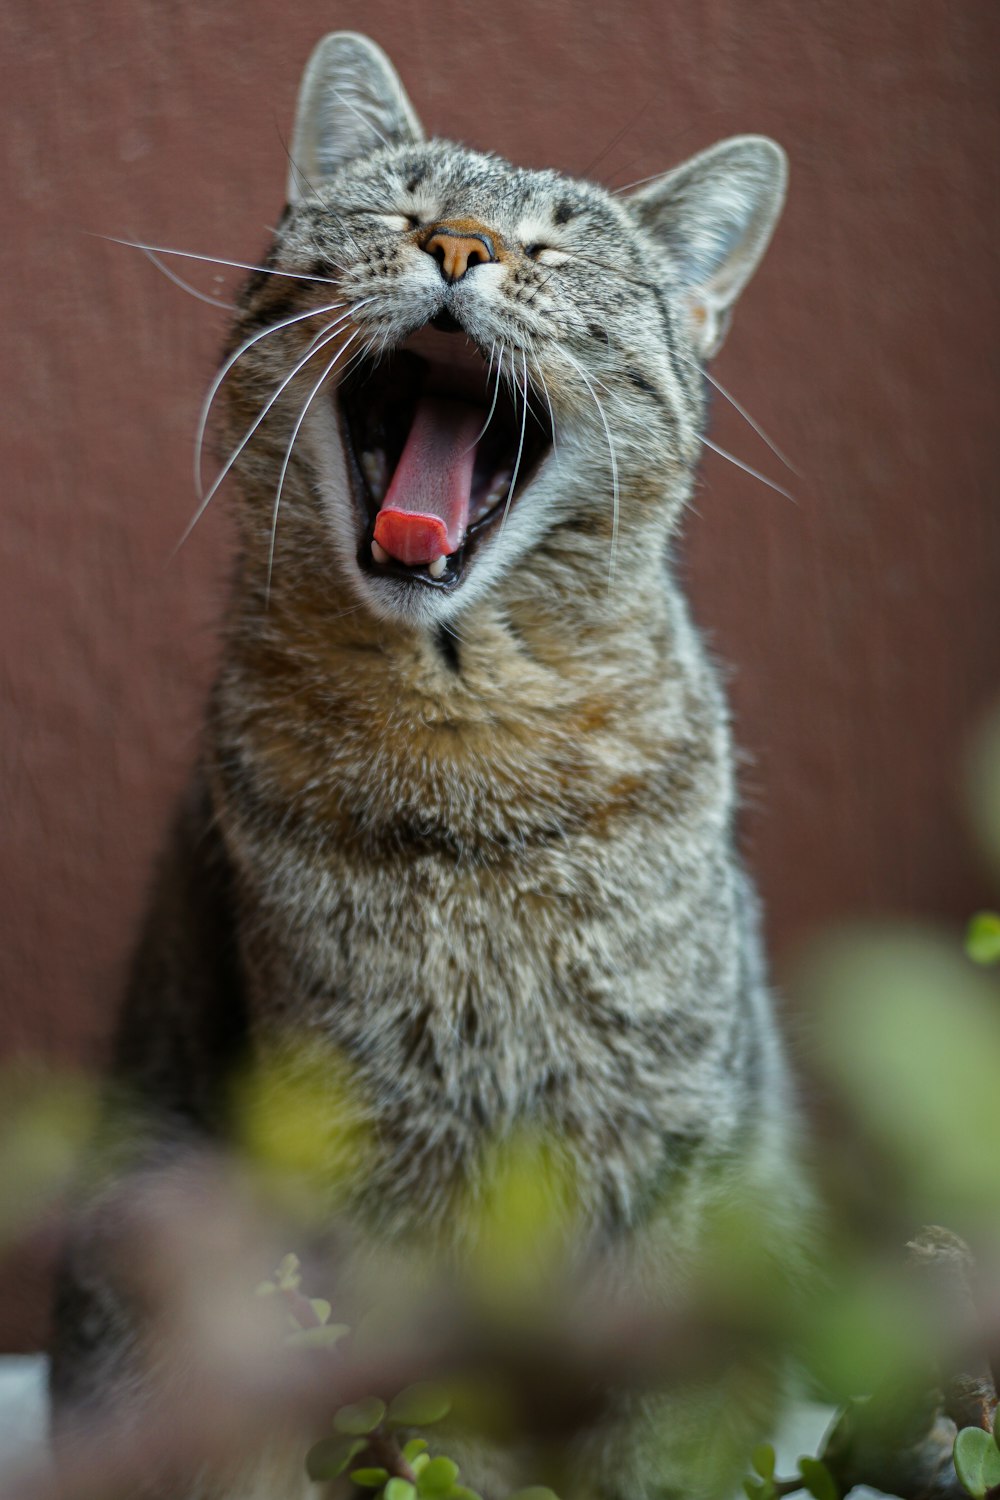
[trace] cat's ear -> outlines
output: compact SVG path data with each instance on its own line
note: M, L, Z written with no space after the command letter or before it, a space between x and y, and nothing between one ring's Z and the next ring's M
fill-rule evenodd
M630 197L628 206L643 228L668 250L685 284L695 343L702 358L709 358L721 345L728 328L734 304L762 258L782 209L787 181L787 159L782 149L768 137L747 135L726 140L700 154Z
M293 205L308 195L309 188L321 185L341 166L385 146L414 143L423 140L422 128L391 61L373 41L357 32L337 32L326 35L315 48L306 67L300 89L290 159L287 200Z

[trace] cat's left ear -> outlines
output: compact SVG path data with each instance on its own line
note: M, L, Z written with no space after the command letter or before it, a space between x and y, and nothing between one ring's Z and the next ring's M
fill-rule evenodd
M719 349L726 334L735 302L757 267L767 247L783 205L787 180L787 159L782 149L768 137L746 135L727 140L701 153L632 196L626 204L645 230L668 250L684 283L692 330L700 357L707 359Z
M300 88L287 187L289 205L298 203L345 164L384 147L414 143L424 140L422 128L394 67L384 52L370 38L354 32L337 32L326 35L315 48L306 67Z

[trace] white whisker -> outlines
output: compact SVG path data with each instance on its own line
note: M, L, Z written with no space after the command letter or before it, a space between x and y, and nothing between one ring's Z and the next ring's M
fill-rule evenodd
M276 535L276 529L281 497L293 450L306 414L313 400L328 377L349 346L363 331L359 328L350 334L327 365L313 386L303 405L292 431L281 468L274 501L268 559L265 601L269 599Z
M235 352L227 359L214 378L203 401L195 440L194 459L195 488L198 498L202 497L202 485L201 474L204 438L211 409L214 399L226 376L242 355L256 343L268 335L313 316L321 316L346 305L342 300L319 308L310 309L271 325L259 331L243 342Z
M604 411L588 376L575 359L565 349L563 352L577 370L589 390L603 425L608 445L612 476L613 522L611 553L609 568L609 590L613 585L615 572L619 525L619 485L617 461L610 430Z
M350 100L342 90L334 90L334 96L340 99L357 117L363 124L375 134L387 149L391 149L390 143L378 129L370 118L364 115Z
M237 460L283 392L303 367L324 344L319 344L316 349L312 349L297 363L272 394L252 424L227 460L204 496L174 549L174 556L182 547L201 518L210 502ZM328 340L336 337L336 330L326 335Z
M177 286L198 300L213 306L230 312L234 310L234 304L225 302L201 291L190 284L175 273L161 261L155 252L148 250L142 251L155 267L169 280Z
M553 453L557 455L556 422L549 391L539 359L535 357L533 363L539 379L549 413Z
M517 481L524 443L527 417L528 398L527 359L526 355L522 349L522 356L524 371L523 400L521 426L518 446L514 469L505 502L504 509L498 534L498 543L503 533ZM511 349L512 382L515 378L514 363L514 351ZM514 390L518 390L515 383Z
M493 397L486 420L473 441L465 451L467 453L476 447L487 431L495 411L498 396L499 384L499 371L494 390ZM488 390L492 369L496 348L496 339L491 346L490 359L486 379L486 386Z
M789 500L794 504L799 504L795 496L787 490L748 464L714 443L704 435L702 439L703 444L720 456L728 460L748 474Z
M338 284L335 278L291 272L182 250L171 247L147 244L113 236L99 235L97 237L113 243L147 252L170 255L264 274L321 283ZM344 272L345 268L335 262L330 262L336 269Z
M799 478L803 477L801 473L791 462L749 413L726 388L703 368L696 365L704 377L733 407L786 467Z
M613 195L619 195L639 186L655 180L666 175L664 169L610 190Z

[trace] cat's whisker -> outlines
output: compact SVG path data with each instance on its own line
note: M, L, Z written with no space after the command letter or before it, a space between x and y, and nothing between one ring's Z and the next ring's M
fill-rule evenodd
M703 435L701 440L704 445L768 487L785 497L794 504L798 504L796 497L786 489L772 480L750 465L719 446L707 437Z
M557 444L556 423L550 394L539 358L535 356L533 360L533 365L542 388L549 414L551 435L551 444L554 456L558 454Z
M307 348L307 352L315 348L327 332L334 331L350 320L359 309L369 304L373 299L369 298L353 305L330 325L319 331L311 340Z
M161 255L169 255L269 275L318 283L339 284L336 278L279 270L275 268L246 263L160 245L154 245L133 241L120 237L103 235L97 237L119 245ZM335 262L329 262L336 270L343 271L347 269Z
M662 169L658 171L610 190L613 195L620 195L645 184L656 180L664 176L666 172Z
M799 478L803 478L801 471L796 468L777 445L735 397L701 366L696 366L709 384L721 394L748 424L775 455L789 470Z
M276 530L281 498L291 458L301 427L309 408L320 389L350 345L363 331L358 327L347 338L324 369L312 388L302 407L294 426L287 446L279 476L272 515L265 594L265 607L269 600L276 536Z
M339 98L354 115L359 119L366 130L370 130L382 143L387 149L391 149L390 143L374 124L370 117L362 113L351 101L342 89L332 91L335 98Z
M168 280L201 302L229 312L234 310L235 305L223 301L197 289L175 273L161 261L156 253L150 250L143 250L144 255Z
M564 350L566 356L574 366L587 387L593 400L603 425L608 446L612 477L613 522L608 584L609 591L613 586L615 574L619 527L619 483L617 459L607 418L589 377L573 356ZM598 380L598 384L604 384Z
M337 329L326 335L325 342L312 349L297 363L272 394L227 460L204 496L174 549L172 556L176 555L200 520L212 499L237 460L283 392L303 367L326 342L337 336Z
M523 374L522 415L518 448L513 472L505 503L497 538L498 544L503 534L517 481L524 445L527 418L528 398L527 356L522 349ZM511 375L514 392L518 390L514 365L514 351L511 349Z
M499 389L499 371L494 389L493 398L486 420L473 441L465 451L467 453L476 447L487 431L495 411ZM488 390L491 377L496 348L496 340L491 344L490 358L486 378L486 386Z
M205 436L213 402L224 380L239 358L258 342L267 336L311 317L325 315L347 305L341 300L321 307L307 310L268 326L254 334L242 343L232 355L228 358L214 377L203 401L196 435L194 451L194 472L196 493L200 500L203 494L202 481L202 461Z

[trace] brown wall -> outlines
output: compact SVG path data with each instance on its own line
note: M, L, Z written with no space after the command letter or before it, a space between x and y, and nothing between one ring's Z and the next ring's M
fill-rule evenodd
M959 919L989 892L959 818L956 769L968 732L1000 693L1000 499L996 492L997 239L1000 178L995 67L1000 31L997 0L627 0L622 7L516 0L495 7L453 0L272 4L262 0L6 0L0 94L8 103L3 343L8 351L0 407L6 434L0 562L3 820L0 961L4 1049L90 1059L105 1036L151 858L195 752L229 539L221 506L172 563L169 552L191 512L190 441L224 316L176 291L140 256L91 235L125 235L238 259L254 259L279 211L297 76L316 37L334 27L367 30L393 54L429 127L532 164L551 164L616 185L640 178L731 132L769 131L787 146L793 167L789 211L715 370L802 469L793 505L710 455L689 534L685 569L700 617L729 663L740 738L755 758L746 775L748 845L767 900L777 971L806 933L851 913L922 913ZM781 479L779 465L731 411L718 410L715 440ZM6 1337L29 1342L37 1325L27 1303L9 1308ZM211 267L186 272L210 289Z

